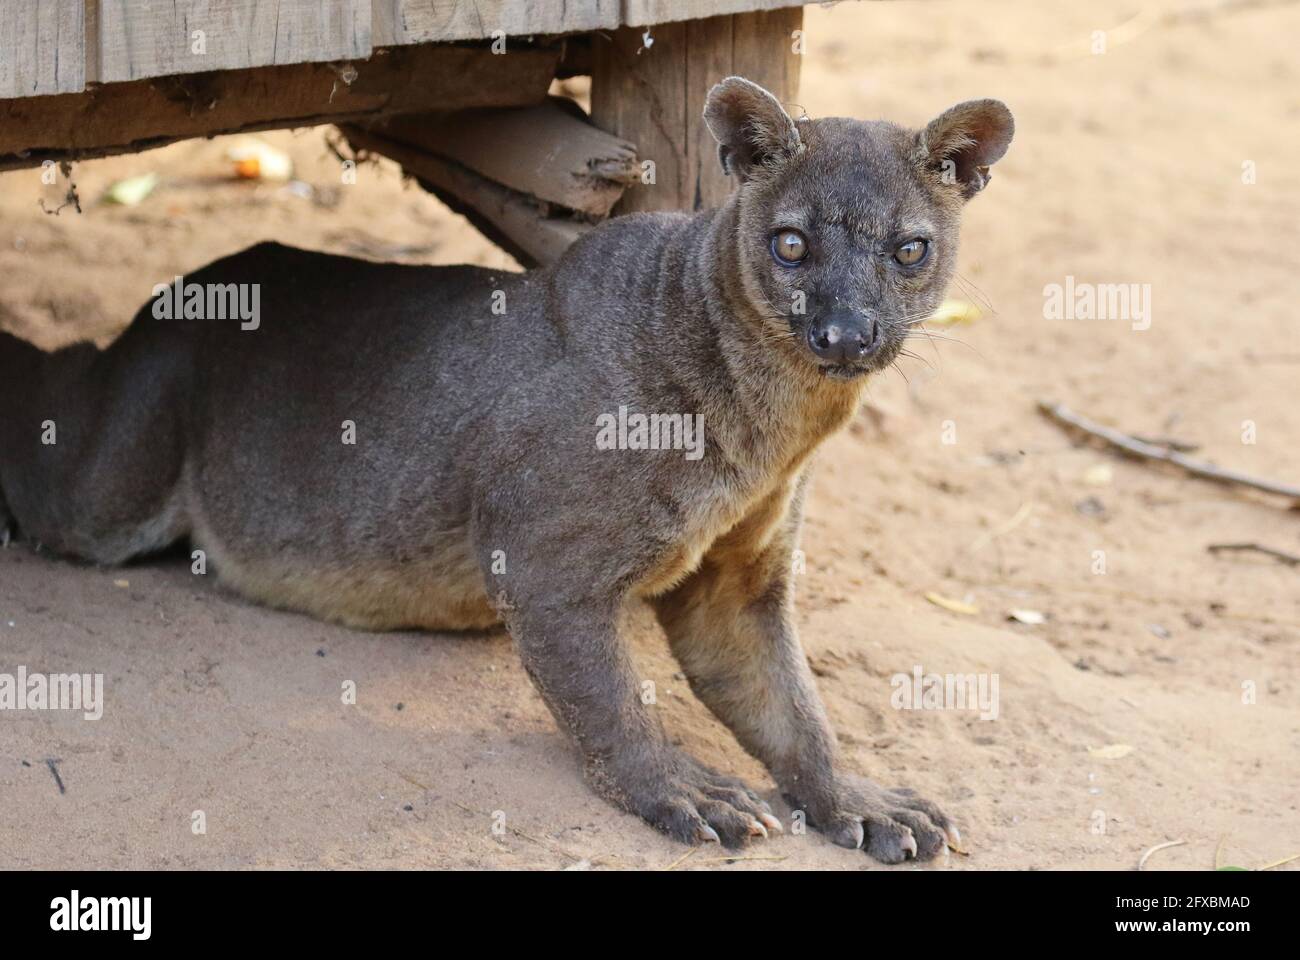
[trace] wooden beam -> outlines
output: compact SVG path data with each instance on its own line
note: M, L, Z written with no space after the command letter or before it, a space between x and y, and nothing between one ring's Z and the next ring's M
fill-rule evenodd
M591 224L566 216L550 216L545 206L532 197L510 190L452 161L355 126L345 126L341 129L355 150L383 155L400 164L406 174L412 176L456 211L467 217L478 229L527 267L552 263L578 238L593 228Z
M649 210L691 210L720 205L732 186L719 165L715 144L702 119L704 99L711 86L728 75L739 74L767 88L796 115L800 61L794 33L802 28L802 9L792 8L664 24L651 29L652 45L644 46L644 30L624 27L607 38L598 34L593 41L592 119L599 128L636 144L639 158L654 161L654 183L631 187L615 210L619 213Z
M607 216L628 185L637 181L639 173L635 146L594 127L575 103L551 97L545 103L532 107L462 111L442 116L406 115L371 128L382 136L443 157L511 189L600 219Z
M798 0L622 0L621 23L630 26L641 26L727 15L760 12L802 6Z
M620 0L575 0L521 3L516 0L373 0L375 44L402 44L490 38L494 31L502 31L508 49L513 39L535 34L557 34L613 27L620 22Z
M361 59L371 55L371 0L227 0L171 0L165 3L154 0L90 0L97 28L98 68L88 79L104 83L122 82L158 76L298 63Z
M368 61L344 63L312 63L198 74L93 87L79 94L0 101L0 170L39 165L45 160L80 159L155 148L180 139L245 131L303 126L404 113L479 107L522 106L544 102L561 53L559 44L520 47L507 57L495 56L487 48L432 45L381 51Z
M0 99L77 92L84 88L85 43L82 0L4 0L0 5Z
M534 37L582 34L629 25L641 32L645 26L794 6L801 0L483 0L0 0L0 99L79 92L88 84L125 82L158 77L298 63L365 59L379 47L494 39L508 54Z
M493 31L502 31L507 39L537 34L555 34L614 29L622 25L642 26L801 5L802 0L563 0L535 0L529 3L514 0L372 0L374 45L491 38Z

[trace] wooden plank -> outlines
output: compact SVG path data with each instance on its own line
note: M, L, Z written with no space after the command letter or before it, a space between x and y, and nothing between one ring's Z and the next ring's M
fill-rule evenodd
M490 40L496 31L504 32L506 54L529 37L614 29L620 25L664 24L714 15L798 5L794 0L449 0L0 0L0 99L81 91L87 83L114 83L154 77L306 62L365 59L374 48L434 42Z
M802 31L802 9L795 8L752 13L731 18L734 25L731 70L733 74L747 77L769 89L781 100L792 116L798 117L802 113L793 102L798 96L802 55L796 52L796 31Z
M801 7L803 2L788 0L623 0L621 25L639 26L688 20L697 20L725 15Z
M449 159L512 190L599 218L607 216L628 185L636 181L639 172L635 147L592 126L575 104L553 98L536 107L464 111L442 116L408 115L385 122L376 132L387 138Z
M718 159L717 143L702 119L707 93L720 79L733 74L750 75L735 67L735 34L741 29L736 22L740 17L720 16L688 23L688 47L685 65L687 80L687 152L686 173L689 195L682 198L683 209L699 209L720 206L734 184L725 174Z
M217 70L366 58L375 47L454 41L491 39L496 31L504 32L506 53L527 37L614 29L620 25L664 24L720 14L796 6L795 0L451 0L0 0L0 99L81 91L87 82L109 83Z
M687 32L686 24L665 24L656 29L654 45L643 50L641 32L631 28L619 29L608 37L595 36L593 49L592 120L600 128L635 144L642 163L651 162L653 182L633 185L618 206L617 211L693 209L693 191L688 183L688 134L686 74Z
M512 37L615 29L622 25L641 26L801 5L801 0L389 0L387 0L372 0L374 46L491 38L493 31L503 31L508 41Z
M98 73L91 78L105 84L158 76L297 63L366 58L371 52L372 0L174 0L165 4L156 0L88 0L97 6Z
M406 173L416 178L456 211L463 214L490 239L528 267L552 263L577 239L592 228L591 224L569 218L548 216L536 200L495 183L451 161L354 126L346 126L342 129L354 149L384 155L400 164Z
M242 131L299 126L450 108L523 106L544 101L560 55L560 44L520 49L505 61L484 49L433 45L395 49L349 65L356 75L333 64L301 64L209 73L108 85L76 94L0 101L0 170L39 165L46 159L77 159L150 149L179 139Z
M80 92L85 86L84 18L81 0L4 0L0 5L0 98L36 96Z
M468 0L374 0L375 45L403 44L492 38L494 31L504 31L507 53L513 38L612 28L620 22L622 0Z
M674 209L691 210L721 205L734 184L721 171L715 143L702 118L704 99L713 84L736 73L764 86L796 112L800 57L794 50L794 32L802 28L801 8L749 13L662 25L651 30L653 43L645 48L643 30L625 26L607 38L598 34L593 41L592 119L598 127L637 145L638 157L655 163L655 183L630 187L615 212Z

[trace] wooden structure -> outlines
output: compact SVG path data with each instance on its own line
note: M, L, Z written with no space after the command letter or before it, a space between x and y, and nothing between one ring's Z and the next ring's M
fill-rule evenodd
M341 124L355 148L387 154L526 262L547 262L592 223L614 211L695 208L718 204L729 188L700 115L709 86L730 73L748 76L788 102L796 100L803 11L795 0L190 0L5 0L0 5L0 170L145 150L183 138L326 123ZM590 117L572 101L548 96L554 79L580 75L592 76Z

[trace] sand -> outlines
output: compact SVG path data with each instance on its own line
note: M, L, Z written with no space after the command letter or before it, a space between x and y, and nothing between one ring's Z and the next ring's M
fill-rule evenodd
M1280 480L1300 481L1300 340L1295 333L1300 211L1300 72L1290 40L1300 33L1300 6L1144 3L1154 11L1191 10L1173 21L1112 0L1089 4L985 1L810 6L802 105L812 116L848 115L920 124L953 102L982 95L1004 98L1018 118L1016 143L966 217L958 295L979 304L984 316L917 350L926 360L873 383L868 411L826 446L817 465L798 590L798 626L850 767L890 785L911 785L954 813L970 851L945 862L887 868L807 833L756 844L729 866L715 847L697 850L676 869L878 869L1131 868L1151 845L1185 840L1152 856L1147 869L1257 867L1300 852L1300 569L1264 557L1207 553L1209 543L1252 541L1300 553L1300 515L1277 497L1225 488L1083 445L1034 412L1038 399L1058 400L1118 428L1197 444L1197 457ZM364 634L243 603L175 557L112 571L75 565L15 544L0 552L0 668L104 673L103 719L50 712L0 712L0 867L659 868L688 851L588 792L573 753L526 679L505 635ZM323 202L226 179L225 142L193 142L75 167L85 213L42 214L60 195L31 170L0 176L0 325L47 347L81 338L112 339L156 284L262 239L408 262L510 264L510 260L387 165L362 168L358 185L342 185L323 130L270 134ZM694 754L775 794L772 782L689 693L650 617L640 617L632 637L641 674L656 682L666 729ZM1151 322L1046 319L1045 286L1075 282L1150 284ZM890 678L925 673L998 676L998 719L970 710L895 710ZM112 181L151 170L164 182L142 205L124 209L95 202ZM928 591L977 609L963 614L926 600ZM1041 625L1007 620L1011 609L1043 613ZM1094 30L1106 31L1106 53L1088 52Z

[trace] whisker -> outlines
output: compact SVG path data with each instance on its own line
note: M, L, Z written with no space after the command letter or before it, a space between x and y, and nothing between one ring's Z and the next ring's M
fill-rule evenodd
M979 349L968 343L957 338L935 333L927 330L914 330L908 332L905 340L923 337L933 345L936 341L949 342L967 348L982 360L988 359Z
M960 273L955 273L955 279L965 292L969 295L970 299L975 300L981 309L991 317L996 318L998 313L987 296L974 282Z
M913 339L919 334L923 336L935 356L936 363L942 363L934 338L926 331L914 331L904 338L905 342L908 340Z
M755 342L761 344L776 342L783 340L796 340L794 333L790 332L773 333L757 338Z
M914 329L907 332L906 338L924 338L933 341L940 341L956 343L965 346L971 346L959 338L925 329Z
M917 361L923 364L932 372L937 373L937 369L925 358L911 351L904 349L899 349L899 356L909 358Z

